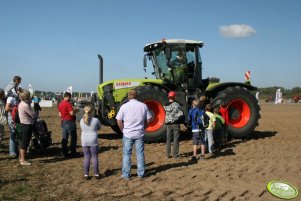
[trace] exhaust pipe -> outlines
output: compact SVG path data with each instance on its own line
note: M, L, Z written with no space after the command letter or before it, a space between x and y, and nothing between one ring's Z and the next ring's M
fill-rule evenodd
M98 54L99 62L99 84L102 84L103 82L103 60L102 56Z

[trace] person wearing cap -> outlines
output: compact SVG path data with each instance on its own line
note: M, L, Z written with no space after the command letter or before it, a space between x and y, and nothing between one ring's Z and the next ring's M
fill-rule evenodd
M180 126L179 122L181 117L183 116L183 112L180 105L177 101L175 101L176 94L174 91L170 91L168 95L168 102L164 107L166 114L165 119L165 123L167 127L166 144L166 156L167 158L171 158L171 142L173 137L173 148L172 157L175 158L179 158L179 142L180 130Z
M5 89L5 95L8 96L13 96L18 92L16 91L20 91L21 77L19 76L14 76L12 81L10 83Z
M125 180L129 180L131 176L131 161L132 147L134 143L136 145L137 167L137 174L140 179L144 178L145 168L144 145L143 137L145 133L145 129L150 122L152 116L146 104L141 102L136 99L136 95L137 95L135 90L130 90L128 93L128 99L129 101L122 105L119 110L116 117L119 128L123 134L123 153L122 178Z
M7 99L6 98L5 110L7 113L7 121L9 126L10 132L9 152L9 155L15 157L13 156L18 156L18 150L17 136L17 131L15 127L15 123L13 122L12 115L12 109L20 103L19 94L22 90L19 85L20 85L21 81L21 77L19 76L14 76L13 81L6 87L5 92Z

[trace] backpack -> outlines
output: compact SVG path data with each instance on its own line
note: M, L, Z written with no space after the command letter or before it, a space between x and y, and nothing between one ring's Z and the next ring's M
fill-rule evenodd
M12 121L15 123L20 123L20 120L18 110L18 105L15 105L15 107L14 105L11 113L12 117Z
M203 112L202 120L203 126L203 128L208 128L209 124L210 118L206 113L207 112Z
M41 133L47 133L48 131L47 125L45 121L40 119L41 120L39 120L35 122L35 126L36 132Z
M52 132L48 130L47 123L44 121L46 120L38 119L34 124L34 136L33 147L37 149L41 149L44 150L48 147L51 146L52 142Z

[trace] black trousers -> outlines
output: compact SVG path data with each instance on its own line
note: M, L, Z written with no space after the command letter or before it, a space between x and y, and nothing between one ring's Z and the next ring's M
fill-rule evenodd
M19 145L21 149L26 150L28 146L29 145L33 130L33 125L29 124L22 124L21 122L20 126L21 132L21 139Z

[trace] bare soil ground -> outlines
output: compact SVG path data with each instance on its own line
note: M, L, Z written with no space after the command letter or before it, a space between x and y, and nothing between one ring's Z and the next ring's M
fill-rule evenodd
M216 153L204 161L194 164L187 162L192 154L192 144L189 133L183 131L180 146L181 160L166 159L164 153L165 147L164 142L145 144L147 174L145 179L141 181L136 178L135 152L133 155L133 165L132 172L133 178L129 181L121 180L122 146L121 139L117 137L109 127L103 127L99 135L100 151L99 155L101 172L104 177L100 180L91 179L87 181L83 179L83 156L66 160L60 156L61 127L56 108L43 108L40 116L47 121L49 130L53 132L53 146L47 149L45 154L36 152L29 155L29 160L33 162L31 166L20 166L17 159L8 157L8 131L6 127L6 140L1 144L0 157L0 200L265 200L279 200L266 191L266 186L269 181L274 180L286 181L296 186L301 191L301 140L300 136L301 126L301 104L282 104L278 105L261 103L261 122L251 140L232 140L228 147ZM80 130L78 127L78 152L81 152L80 141ZM301 200L300 196L294 200Z

